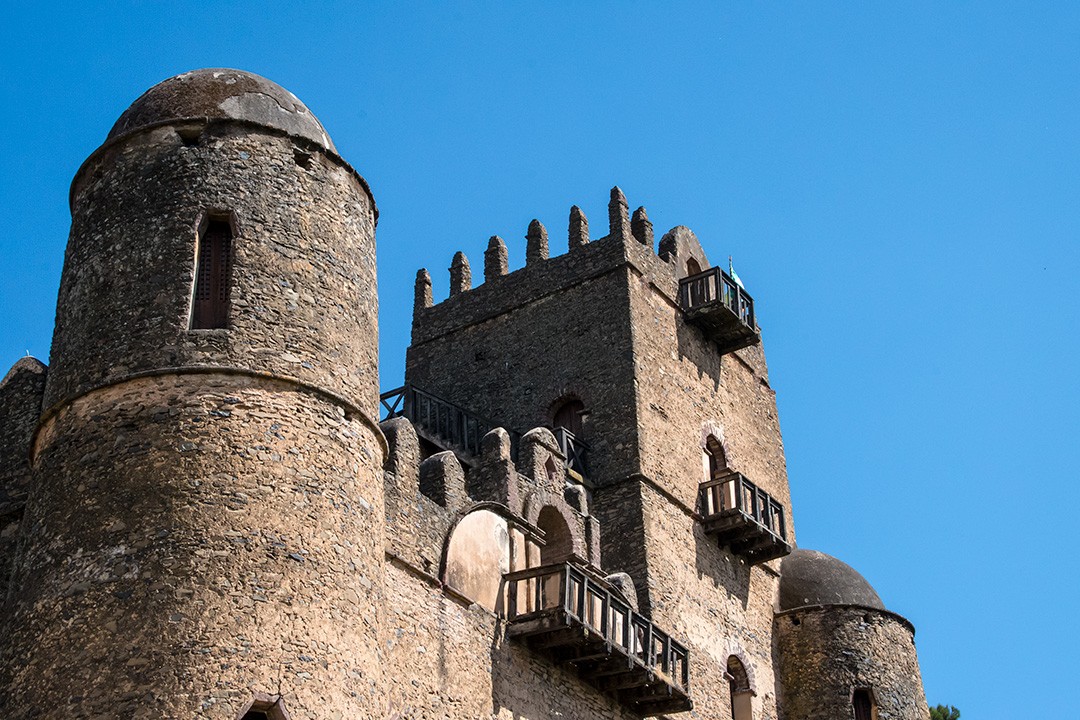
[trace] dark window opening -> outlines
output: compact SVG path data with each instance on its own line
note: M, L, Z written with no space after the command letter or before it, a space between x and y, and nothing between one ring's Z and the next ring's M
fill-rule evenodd
M577 437L582 437L584 405L580 399L572 398L562 403L557 409L554 414L553 421L553 426L557 428L564 428Z
M852 701L855 720L873 720L874 710L873 699L869 690L864 688L854 690Z
M290 720L289 714L286 710L283 702L280 697L257 692L254 698L245 709L241 710L238 720Z
M312 154L298 150L294 150L294 158L296 165L304 169L310 169L312 162Z
M176 131L181 140L182 144L186 147L198 147L202 132L202 126L199 127L191 127L177 128Z
M691 277L700 274L702 270L699 263L693 258L688 258L686 265L687 273L687 277Z
M190 329L218 329L227 327L229 304L229 277L231 273L232 230L228 220L211 218L207 220L198 240Z

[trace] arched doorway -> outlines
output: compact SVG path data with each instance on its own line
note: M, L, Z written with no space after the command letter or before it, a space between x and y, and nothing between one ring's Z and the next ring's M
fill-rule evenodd
M727 673L729 681L731 704L731 716L733 720L752 720L752 702L753 692L750 686L748 675L742 662L734 655L730 655L727 662Z
M877 720L876 706L874 700L872 692L867 688L859 688L854 690L852 697L853 713L855 720Z
M587 477L587 444L582 440L584 419L586 414L585 407L582 401L576 397L571 397L565 399L554 408L552 423L553 430L561 451L566 458L566 465L578 476L574 479L580 481Z
M555 507L545 506L539 513L537 525L545 534L545 543L541 548L541 564L545 565L566 561L573 553L573 543L569 525L563 516Z

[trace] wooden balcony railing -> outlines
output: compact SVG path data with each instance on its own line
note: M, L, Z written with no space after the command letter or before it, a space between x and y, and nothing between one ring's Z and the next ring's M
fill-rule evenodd
M727 545L734 553L742 555L753 564L790 554L791 547L786 538L787 533L783 506L740 473L730 471L700 484L699 493L699 511L705 532L714 536L720 545Z
M689 695L689 659L687 649L630 607L609 584L572 564L556 564L505 574L504 614L508 621L508 634L553 657L557 662L573 667L581 678L603 691L612 693L637 713L644 715L679 712L693 708Z
M679 297L680 305L690 320L702 327L708 337L720 347L722 352L729 352L760 342L752 297L721 268L713 267L701 273L680 280Z

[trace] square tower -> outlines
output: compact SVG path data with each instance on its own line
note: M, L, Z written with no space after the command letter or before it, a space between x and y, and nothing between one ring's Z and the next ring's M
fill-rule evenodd
M609 206L609 234L589 243L587 220L578 208L571 209L568 253L549 258L547 230L535 219L528 228L526 267L507 273L505 244L494 236L485 255L484 283L473 289L468 259L458 252L451 268L450 297L432 305L430 277L419 272L411 343L407 356L405 389L386 398L403 404L421 436L443 449L454 449L467 465L483 432L498 425L515 434L543 424L554 428L572 476L590 493L590 512L599 519L603 571L630 574L643 611L683 634L697 650L694 663L716 663L720 668L700 668L702 677L723 671L731 656L747 666L760 702L773 707L771 624L778 576L776 559L788 553L794 538L785 463L774 394L770 387L751 297L730 275L710 265L694 234L684 226L672 229L654 250L652 227L642 207L630 218L625 196L615 187Z

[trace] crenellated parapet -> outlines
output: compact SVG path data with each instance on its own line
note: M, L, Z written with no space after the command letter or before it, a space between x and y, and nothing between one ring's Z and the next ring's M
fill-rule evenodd
M590 241L588 218L579 206L572 206L569 215L566 254L551 256L548 229L537 219L530 221L526 233L526 266L510 271L506 243L498 236L492 236L484 253L484 284L472 288L468 260L463 252L456 253L450 268L449 298L433 303L430 276L424 268L418 272L414 308L413 343L422 342L456 328L484 320L591 278L630 264L639 274L652 276L673 303L677 302L678 284L675 262L662 262L654 247L652 226L644 207L639 207L630 217L628 201L622 191L614 187L608 205L609 224L607 236Z
M645 207L639 206L631 215L626 197L619 187L611 189L608 205L608 235L590 242L588 219L577 205L570 209L566 254L551 256L549 234L544 224L537 219L531 220L526 231L525 266L510 271L506 243L497 235L491 237L484 252L484 283L473 288L469 262L463 251L456 252L449 269L449 295L445 300L433 302L431 276L422 268L417 275L412 334L413 345L418 345L458 329L481 322L557 293L590 279L627 267L661 293L673 307L684 307L690 300L682 286L688 277L711 270L708 260L694 232L683 226L677 226L664 234L657 248L653 228ZM705 292L715 294L714 302L723 305L727 298L721 278L723 271L715 268L716 279L704 278L694 288L711 283ZM746 324L748 318L754 322L745 334L752 345L756 338L756 316L750 314L732 319Z

